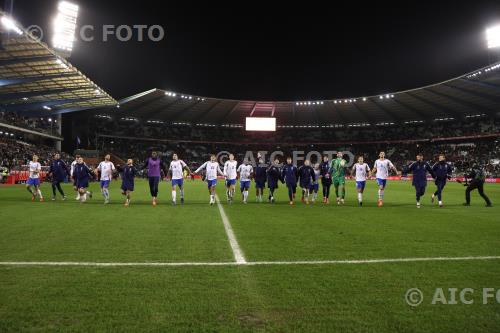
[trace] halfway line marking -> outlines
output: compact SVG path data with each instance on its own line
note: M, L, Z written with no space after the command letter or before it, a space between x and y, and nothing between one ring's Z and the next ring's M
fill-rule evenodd
M216 202L218 207L225 230L227 236L233 253L234 258L237 264L248 264L239 245L236 239L234 232L227 216L222 205L221 204L218 195L215 195Z
M348 264L366 264L389 263L421 262L428 261L473 261L500 260L500 256L471 256L467 257L439 257L405 258L371 259L349 260L335 260L313 261L276 261L236 262L0 262L0 266L98 266L109 267L132 266L155 266L160 267L171 266L175 267L188 266L229 266L246 265L250 266L269 265L325 265Z

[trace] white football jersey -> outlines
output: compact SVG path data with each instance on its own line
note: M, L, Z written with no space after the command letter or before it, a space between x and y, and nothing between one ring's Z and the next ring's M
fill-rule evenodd
M355 166L355 177L356 181L366 181L366 180L368 173L368 166L366 163L360 164L361 163L356 163Z
M41 166L39 162L35 162L31 161L29 163L29 178L39 178L39 173L41 170Z
M173 160L170 164L169 170L170 170L172 175L172 179L182 179L183 177L183 169L187 166L185 162L181 160Z
M223 172L227 179L231 180L236 179L237 175L237 161L234 160L232 161L229 160L225 162Z
M389 175L389 170L394 167L390 160L386 159L382 160L378 159L377 161L376 159L374 166L377 170L376 174L376 178L382 179L386 179Z
M103 161L99 163L98 169L101 174L100 180L103 181L107 181L112 179L112 172L116 170L114 165L112 162L108 161Z
M237 171L240 172L240 181L247 181L251 180L250 178L252 171L253 173L253 168L251 165L243 164L238 167Z
M222 174L222 172L218 163L219 162L215 162L207 161L195 171L197 173L205 168L206 172L206 179L209 180L213 180L217 179L218 172Z

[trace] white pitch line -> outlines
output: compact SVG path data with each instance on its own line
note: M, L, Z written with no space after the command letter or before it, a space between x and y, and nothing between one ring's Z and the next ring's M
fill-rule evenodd
M0 262L0 266L84 266L107 267L146 267L150 266L155 267L172 267L195 266L232 266L245 265L250 266L269 265L317 265L366 264L389 263L423 262L440 261L475 261L500 260L500 256L471 256L467 257L432 257L410 258L365 259L355 260L335 260L313 261L261 261L249 262L245 261L244 263L238 262L25 262Z
M226 234L229 240L230 245L234 256L234 258L237 264L246 264L247 262L241 249L236 239L234 232L227 216L222 205L221 204L218 195L215 195L216 202L219 210Z

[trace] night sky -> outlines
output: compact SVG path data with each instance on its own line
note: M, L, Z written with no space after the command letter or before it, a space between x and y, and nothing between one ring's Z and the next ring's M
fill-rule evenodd
M268 100L310 100L362 96L408 89L452 78L486 65L495 59L486 48L485 27L500 22L500 1L467 1L461 2L429 1L401 1L397 4L375 2L371 7L360 1L329 6L312 1L271 7L270 2L233 2L231 6L211 1L201 5L194 2L87 0L74 0L80 7L79 26L90 24L95 26L95 42L76 42L70 61L114 97L118 99L152 88L158 88L197 95L224 98ZM26 27L35 23L45 29L45 42L51 34L50 25L57 9L57 0L15 0L13 15ZM112 35L107 43L102 42L102 27L106 24L121 25L158 24L164 27L166 35L162 42L119 42Z

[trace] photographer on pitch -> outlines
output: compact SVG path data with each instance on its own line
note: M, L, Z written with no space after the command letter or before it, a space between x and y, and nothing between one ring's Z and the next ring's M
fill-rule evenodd
M484 170L477 164L473 164L473 165L469 173L464 175L465 179L465 183L462 185L467 186L465 194L466 196L466 201L463 206L470 206L470 194L473 190L477 189L480 195L486 202L486 207L491 207L492 205L490 199L486 196L484 192L485 174ZM470 179L470 182L467 180Z

